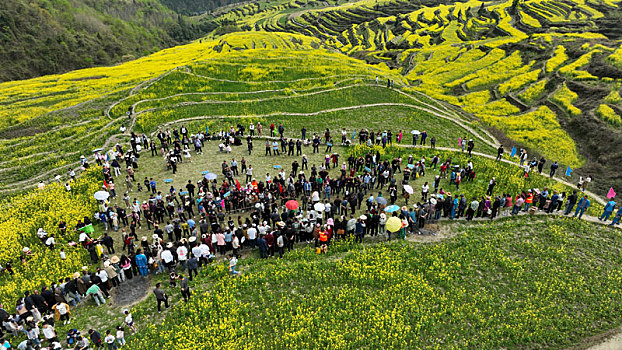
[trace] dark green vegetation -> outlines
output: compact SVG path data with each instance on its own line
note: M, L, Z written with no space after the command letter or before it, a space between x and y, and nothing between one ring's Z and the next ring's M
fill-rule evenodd
M0 81L30 78L35 76L65 72L71 70L126 61L197 38L206 32L214 29L216 25L208 21L200 23L173 12L157 0L135 0L129 1L107 0L7 0L0 2L0 61L3 65L0 69ZM167 2L173 7L179 1L171 0Z
M220 7L228 5L235 3L243 2L239 0L158 0L165 6L177 13L185 15L193 15L202 14Z

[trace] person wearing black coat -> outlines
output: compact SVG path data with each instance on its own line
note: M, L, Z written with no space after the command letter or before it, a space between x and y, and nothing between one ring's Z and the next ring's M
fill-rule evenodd
M41 296L44 298L48 305L54 305L55 303L54 293L46 286L44 286L42 287ZM65 287L65 290L67 290L67 284ZM74 284L75 286L75 282L74 280Z
M34 306L38 309L40 313L44 314L47 313L48 309L48 305L44 298L40 295L38 290L34 290L32 295L31 297L33 301Z
M34 302L31 296L29 291L26 291L24 294L24 304L25 306L28 311L32 310L33 306L34 306Z

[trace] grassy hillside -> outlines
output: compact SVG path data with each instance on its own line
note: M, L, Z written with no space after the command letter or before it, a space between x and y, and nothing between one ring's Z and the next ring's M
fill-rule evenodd
M440 1L409 2L393 0L345 2L337 1L262 1L233 8L214 18L236 22L258 30L295 32L319 38L328 47L375 64L382 63L400 71L412 88L462 108L470 115L480 120L503 140L507 136L512 144L519 144L529 149L529 154L559 161L574 168L581 167L580 174L601 177L603 186L615 185L622 186L618 175L622 170L622 152L612 152L612 145L619 145L622 141L620 130L622 111L620 84L622 80L622 20L619 1L542 1L538 0L489 2L469 1L450 2Z
M62 72L99 65L108 65L142 56L195 38L205 31L215 29L208 24L198 25L191 24L188 20L165 7L157 0L135 0L131 1L101 0L13 0L0 2L0 61L4 62L0 70L0 82Z
M149 134L166 125L186 123L209 125L212 130L221 130L224 121L235 123L261 122L265 125L281 120L293 134L304 125L312 132L321 133L327 126L335 133L344 126L350 131L365 128L391 129L396 135L401 129L408 141L410 130L417 128L428 131L438 139L438 146L453 147L458 137L476 138L479 151L493 153L497 143L491 135L442 104L416 92L406 90L400 76L383 65L373 65L316 47L320 44L315 39L298 35L253 33L228 35L216 40L179 47L116 67L87 69L58 76L43 77L22 82L0 84L0 101L11 105L2 118L4 140L0 142L2 171L1 191L16 190L15 183L31 187L41 179L49 179L57 173L64 175L69 167L76 167L80 154L89 155L94 148L107 147L128 137L118 131L122 124L134 131ZM386 89L386 78L395 80L395 89ZM128 110L132 112L130 120L125 116ZM374 83L377 76L381 80L379 84Z

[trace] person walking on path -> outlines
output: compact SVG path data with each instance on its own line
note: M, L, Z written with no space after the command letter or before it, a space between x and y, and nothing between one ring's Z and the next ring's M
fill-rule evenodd
M605 205L603 213L599 219L600 221L604 221L606 222L615 209L615 207L617 203L612 199Z
M622 205L618 210L616 215L613 219L611 224L609 225L612 226L619 224L622 218Z
M578 218L581 219L584 212L589 208L590 204L590 202L587 195L585 195L579 202L576 209L574 217L577 217L578 214Z
M568 215L573 209L575 204L576 204L578 198L577 193L577 191L575 190L572 195L569 196L567 201L565 210L564 215Z
M504 151L503 145L500 145L500 146L497 151L497 157L495 159L496 161L500 161L503 155Z
M559 166L557 161L556 161L551 165L550 170L550 177L553 178Z
M156 287L153 291L154 294L156 298L158 312L161 312L161 304L164 303L167 310L169 308L168 297L168 296L161 287L162 287L161 283L156 283Z

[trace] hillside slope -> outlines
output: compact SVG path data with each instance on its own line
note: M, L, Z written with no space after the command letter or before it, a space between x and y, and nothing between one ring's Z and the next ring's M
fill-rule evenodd
M48 74L53 74L96 65L107 65L140 56L196 38L205 31L213 29L209 24L195 25L166 7L157 0L137 0L129 1L107 0L36 0L32 1L20 0L0 1L0 60L3 64L0 70L0 81L23 79Z
M529 158L544 156L547 160L546 169L555 160L585 176L589 174L599 179L598 184L608 189L610 185L621 187L622 151L622 102L622 19L619 1L589 0L541 0L485 2L475 1L432 1L410 2L395 0L359 1L355 2L279 0L241 5L228 10L211 19L234 21L241 27L250 27L258 31L282 31L299 33L319 38L325 46L375 64L383 63L400 71L412 88L461 108L471 117L484 123L505 144L527 149Z

